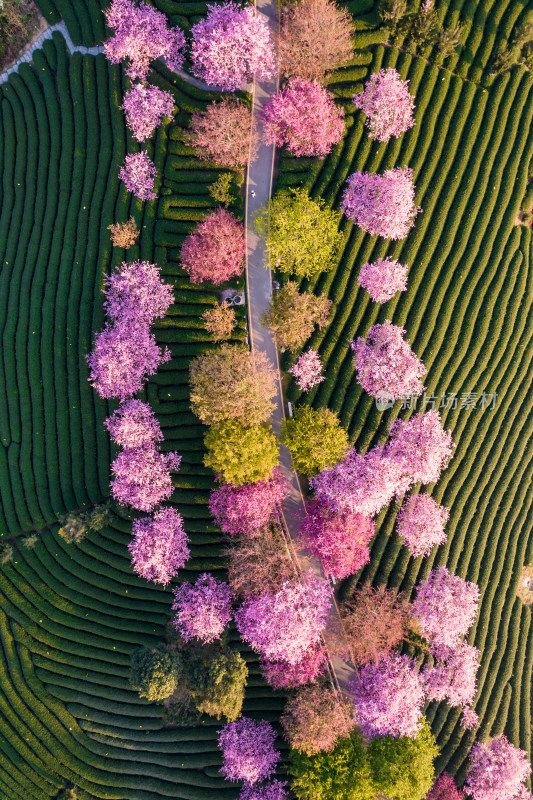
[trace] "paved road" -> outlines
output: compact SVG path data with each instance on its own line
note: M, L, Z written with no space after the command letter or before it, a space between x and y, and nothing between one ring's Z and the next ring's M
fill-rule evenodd
M246 272L249 332L251 348L265 352L269 359L277 367L278 377L276 407L272 421L274 432L279 435L281 423L287 414L283 396L277 348L269 330L261 325L261 316L268 307L272 291L272 276L267 264L264 243L252 230L252 221L259 208L268 203L272 188L275 148L262 143L262 124L259 113L278 88L278 78L267 81L254 81L253 96L254 135L260 143L257 158L248 165L246 209L247 251L247 268ZM302 546L299 535L299 520L304 511L304 498L297 475L293 470L291 458L287 449L282 446L280 458L281 470L291 486L290 494L283 504L282 511L293 557L302 572L312 569L318 576L324 577L322 565ZM334 643L342 639L342 630L337 608L333 606L324 636L338 684L344 690L353 677L353 668L349 661L333 655ZM274 0L256 0L257 11L267 18L273 31L276 25Z

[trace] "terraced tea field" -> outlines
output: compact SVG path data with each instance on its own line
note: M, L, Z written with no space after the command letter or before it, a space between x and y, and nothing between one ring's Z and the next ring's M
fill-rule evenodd
M0 211L2 370L0 398L0 540L14 544L14 561L0 568L0 797L10 800L54 798L67 781L79 786L78 798L213 800L237 795L218 773L217 721L204 717L199 727L164 727L162 708L142 701L128 686L129 654L136 647L163 639L172 594L133 575L126 548L132 521L116 512L104 530L71 547L56 534L62 514L107 498L111 449L102 424L110 409L88 385L84 355L102 321L101 278L125 252L112 252L106 225L134 214L142 231L140 244L127 255L156 261L176 291L169 315L154 326L159 343L170 346L172 357L147 384L146 396L162 425L166 448L184 456L172 499L184 517L193 557L179 578L188 579L203 570L223 571L219 536L206 505L214 477L203 465L203 428L189 410L187 371L190 358L213 346L199 315L218 300L209 286L193 286L178 265L180 242L213 203L207 188L221 172L195 158L182 139L191 114L213 98L158 67L152 81L173 91L178 109L174 124L159 128L152 153L162 179L156 202L131 203L116 176L125 151L133 151L119 107L125 83L119 67L110 67L102 56L70 56L58 36L1 89L0 174L2 182ZM346 176L357 169L380 170L408 163L414 170L421 215L407 240L394 245L363 234L344 220L345 243L337 268L311 286L337 303L331 326L311 339L326 364L328 378L309 399L338 411L356 446L364 449L383 439L399 408L379 413L355 381L348 341L386 317L405 327L414 349L428 367L428 394L456 393L457 408L441 408L445 426L451 429L458 448L432 495L451 509L447 544L425 561L410 559L393 531L396 508L380 516L370 564L361 576L408 591L438 563L481 585L481 612L469 640L482 650L477 709L483 734L503 732L531 753L531 687L533 648L530 613L515 596L521 565L533 559L530 418L532 301L531 230L513 224L524 197L533 153L533 77L520 67L491 83L487 70L496 48L528 13L525 3L465 0L439 4L446 23L465 22L464 44L442 70L430 61L382 45L375 2L354 0L347 4L357 18L359 52L353 64L333 75L329 85L347 110L348 132L343 142L325 161L280 157L277 187L303 186L337 207ZM389 146L371 144L350 98L369 74L383 66L396 66L416 97L416 127ZM380 310L356 284L360 265L385 253L410 264L408 291ZM102 0L39 0L50 23L64 16L74 42L90 46L105 38ZM442 751L438 764L461 779L474 735L459 728L459 712L435 703L427 712ZM259 678L256 658L231 634L232 645L242 648L251 670L244 711L276 722L283 703ZM206 3L157 0L155 5L186 30L205 11ZM462 395L497 395L495 408L461 408ZM32 550L23 545L32 530L40 537ZM246 337L242 311L234 340ZM302 400L291 384L288 399Z
M187 367L191 356L211 346L198 314L217 300L213 291L191 286L176 263L177 246L213 201L206 188L220 173L194 159L179 139L191 111L204 107L208 99L181 82L172 86L179 109L174 127L160 129L153 155L163 177L160 201L130 207L116 177L126 139L120 103L123 86L120 68L108 66L103 56L69 56L60 36L35 57L34 68L24 68L2 89L2 265L3 390L1 395L2 455L1 493L2 539L15 545L15 560L0 571L0 797L50 799L69 781L81 788L77 797L146 800L169 797L195 800L235 796L219 774L220 756L216 746L217 721L206 717L196 728L164 727L162 708L140 700L128 685L129 654L135 647L163 640L172 594L134 576L126 549L132 522L115 514L102 533L89 535L80 546L68 546L57 534L59 516L107 497L110 450L102 423L109 410L88 384L84 355L91 346L92 332L102 325L101 275L113 264L107 224L133 212L142 228L140 247L128 251L128 257L155 258L175 288L175 304L156 332L160 342L169 344L173 357L148 385L147 396L162 425L168 447L184 454L174 496L192 540L190 571L222 570L218 533L209 518L207 503L213 477L203 466L203 431L188 409ZM282 705L259 677L255 656L247 652L251 673L245 709L275 721ZM39 541L32 550L22 545L28 531L39 530ZM154 82L167 83L162 67ZM243 319L235 337L245 337Z
M327 378L309 397L315 407L325 405L338 412L355 445L363 450L385 439L389 424L397 417L401 404L380 413L356 381L348 342L386 318L407 329L407 337L427 368L427 407L439 407L444 393L447 398L441 410L444 426L451 429L457 446L453 460L432 495L451 509L447 544L427 559L411 559L393 530L397 507L380 516L371 562L361 577L409 591L439 563L480 585L482 596L480 615L469 639L482 651L476 710L482 719L478 736L505 731L511 740L531 753L531 711L530 692L533 653L529 611L515 596L521 566L533 556L530 417L531 413L533 282L530 229L514 223L526 189L533 150L531 126L532 75L517 68L497 79L489 89L392 48L377 45L359 59L363 64L335 74L329 83L346 107L349 128L346 138L325 161L280 157L277 189L304 185L314 197L323 197L328 205L338 207L346 176L357 170L378 171L407 164L413 168L417 202L423 209L406 241L395 243L368 236L343 219L344 245L336 270L318 278L313 290L326 293L337 306L329 329L315 334L309 343L321 353ZM372 144L349 98L362 87L364 75L390 65L398 69L416 100L416 127L390 145ZM410 265L408 290L382 307L373 303L356 282L361 264L388 255ZM429 718L442 750L438 766L464 778L465 759L475 735L459 728L459 712L442 704L429 708ZM300 399L294 383L289 389L289 399ZM456 394L456 409L449 393Z

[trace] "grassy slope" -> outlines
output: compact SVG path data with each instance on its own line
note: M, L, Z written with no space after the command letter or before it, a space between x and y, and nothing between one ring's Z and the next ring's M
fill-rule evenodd
M389 146L370 143L362 118L347 98L361 89L362 68L355 66L332 77L331 87L346 106L349 127L346 138L325 161L281 158L277 187L304 186L337 208L346 177L357 169L376 171L407 164L414 169L417 203L424 208L407 240L396 244L366 235L344 219L345 242L337 270L319 278L313 288L329 295L337 307L329 329L314 335L309 344L319 349L326 366L327 380L307 398L315 406L326 405L339 413L355 445L363 450L384 439L390 423L399 415L407 418L413 411L378 412L356 382L348 342L386 318L406 328L409 341L428 369L427 390L440 399L444 392L458 394L458 409L441 409L445 427L451 429L457 445L453 461L431 494L451 509L447 543L427 559L411 559L393 531L397 507L381 514L371 562L360 577L408 591L438 563L479 584L482 596L480 613L469 640L482 650L476 709L481 718L480 736L505 731L514 742L531 752L530 692L532 659L529 610L522 607L515 593L522 563L532 560L531 451L531 326L533 290L530 230L513 224L525 191L533 152L531 125L532 77L518 68L495 81L488 90L473 80L486 80L480 65L487 63L488 42L473 28L467 41L480 45L468 58L451 64L457 76L391 48L373 45L368 72L394 65L409 82L416 99L416 127ZM356 283L360 265L387 254L410 265L408 290L381 308ZM459 713L442 704L430 706L428 714L442 750L438 765L463 778L466 756L475 736L459 729ZM493 42L498 20L516 19L523 5L516 3L504 8L495 3L485 21ZM461 409L462 393L497 393L496 409ZM290 400L300 399L294 383L289 388Z
M169 345L174 359L147 385L146 396L158 414L166 439L165 446L184 454L173 499L184 516L194 555L180 579L193 578L203 569L221 570L219 535L209 518L206 500L214 477L202 467L203 430L188 411L187 368L191 355L211 346L198 318L202 310L217 301L210 288L193 289L176 263L176 246L212 203L206 188L219 173L195 160L181 143L181 127L160 128L153 155L164 178L159 201L131 204L116 177L125 142L124 119L118 107L123 89L120 68L109 68L102 57L68 57L65 48L47 44L45 52L35 56L35 70L25 66L2 92L2 225L8 236L2 271L4 392L0 396L4 467L0 479L3 537L16 537L14 562L0 571L0 796L7 800L52 798L67 780L81 787L80 800L96 797L132 800L233 798L237 793L218 773L220 758L216 745L217 720L205 718L199 728L162 728L162 708L142 702L128 686L129 654L134 647L163 639L172 594L132 575L127 549L132 523L115 515L105 531L88 537L79 547L68 547L58 535L56 519L67 510L107 497L110 449L102 424L108 409L88 385L84 356L102 319L101 282L103 272L126 255L111 251L106 225L133 212L142 228L141 246L128 252L128 258L155 258L177 290L170 316L157 325L158 342ZM276 720L282 705L259 677L255 656L245 651L251 672L245 712ZM176 121L187 125L191 111L206 104L183 85L172 87L179 108ZM33 551L23 548L21 532L48 525ZM235 338L246 335L242 323ZM153 78L164 85L163 74Z

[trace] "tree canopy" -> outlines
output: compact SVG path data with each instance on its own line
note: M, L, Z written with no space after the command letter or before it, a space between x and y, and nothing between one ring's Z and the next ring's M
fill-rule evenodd
M256 233L265 238L272 269L294 274L300 277L306 277L331 269L336 262L336 258L343 236L338 227L341 217L341 213L326 207L323 200L312 200L304 190L291 190L291 193L280 192L264 207L260 210L255 220Z

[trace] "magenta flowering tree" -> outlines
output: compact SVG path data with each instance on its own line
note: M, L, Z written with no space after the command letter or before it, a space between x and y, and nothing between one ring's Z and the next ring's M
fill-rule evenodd
M210 511L223 531L231 536L250 535L256 534L270 521L277 516L277 507L287 494L289 486L279 470L274 470L271 477L265 480L250 484L237 485L229 484L223 484L211 492L210 501Z
M430 700L440 701L447 700L453 706L470 707L476 692L477 671L479 666L479 649L462 642L459 646L439 646L431 649L436 662L432 666L426 665L422 671L422 676L426 693Z
M232 214L224 208L220 207L208 215L184 240L181 250L181 260L183 268L189 275L192 282L199 283L206 281L219 285L243 273L245 260L245 237L243 224Z
M369 516L374 516L391 501L394 496L401 496L409 487L409 480L404 481L402 465L392 459L384 456L383 446L377 446L363 455L357 452L354 448L350 450L342 462L324 471L310 480L310 485L317 498L340 511L345 509L353 513Z
M207 5L208 12L206 18L199 21L191 28L192 42L191 49L192 73L210 85L218 87L225 91L234 91L252 79L255 73L260 80L273 76L276 68L276 62L273 44L267 22L255 12L254 8L250 6L241 7L232 1L217 5Z
M124 324L128 322L132 324L143 324L149 327L156 318L163 318L174 299L173 287L161 279L161 275L159 267L146 261L135 261L130 263L125 262L113 272L105 278L104 295L104 307L107 317L116 323Z
M381 658L377 663L368 663L358 670L355 678L351 685L351 696L355 705L357 722L365 736L371 739L377 736L390 736L395 737L406 736L415 737L421 728L422 707L424 702L424 690L420 679L416 662L403 655L393 652L390 656Z
M396 260L388 258L383 259L379 258L376 262L366 263L362 266L358 278L358 284L366 290L374 302L383 303L388 302L398 291L404 291L407 287L407 280L408 266L400 263Z
M113 476L111 483L111 495L120 505L129 506L139 511L150 512L162 502L169 499L173 491L171 472L179 469L181 457L174 453L159 453L154 446L150 447L145 446L121 451L112 463L111 468Z
M264 658L261 659L261 671L266 681L275 689L292 689L314 682L326 670L327 664L326 652L323 646L315 645L306 652L300 661L295 664L290 664L285 661L270 661Z
M429 495L420 494L410 496L405 500L397 517L397 533L414 557L427 556L435 546L443 544L447 537L444 529L449 517L448 509L438 504Z
M351 340L350 345L354 353L353 363L356 368L358 381L369 394L377 399L396 400L406 396L420 395L425 389L421 379L427 371L423 363L411 349L409 343L404 340L406 330L393 324L389 319L382 324L375 324L369 330L366 339L359 337L355 342Z
M223 765L220 770L227 780L234 781L244 781L249 784L254 784L267 778L273 774L281 754L273 747L276 735L272 726L266 720L254 720L244 716L236 721L226 724L219 733L218 744L223 756Z
M188 538L183 526L183 519L177 510L169 506L158 509L153 516L134 520L132 528L133 539L128 546L132 559L132 565L135 572L145 579L160 583L166 586L184 565L191 555L188 546Z
M530 800L531 796L524 785L531 772L531 766L526 752L512 745L505 736L501 735L495 738L488 744L477 742L473 747L470 753L468 773L465 783L466 790L474 800Z
M133 0L113 0L105 13L107 25L114 31L114 35L104 43L104 52L108 60L113 63L128 62L126 72L131 79L145 79L151 62L159 58L164 58L169 68L175 70L182 67L186 42L183 32L177 27L169 28L166 16L144 1L138 3Z
M372 235L377 235L394 240L405 239L414 223L416 215L422 210L414 204L415 188L413 182L413 172L409 167L387 170L381 174L355 172L347 180L348 185L344 192L341 203L343 213L365 231Z
M299 389L305 393L315 386L322 382L326 378L323 374L323 366L318 352L312 349L310 349L300 354L296 362L288 371L294 377Z
M353 104L367 115L366 125L369 129L369 136L381 142L386 142L392 137L397 137L414 126L413 112L414 108L414 101L408 90L408 81L403 81L397 71L391 67L372 74L366 83L363 91L353 97Z
M452 777L448 773L444 772L436 779L425 800L463 800L464 796L464 793L456 787Z
M393 460L414 483L418 482L427 483L438 481L442 471L447 465L453 454L454 445L450 431L446 431L442 428L440 414L432 409L426 412L420 412L406 421L398 419L392 425L390 431L390 438L385 447L385 455Z
M176 629L185 641L198 640L205 643L211 642L219 638L230 621L232 616L232 610L233 592L227 583L216 580L210 573L202 573L194 584L186 582L175 590L172 608L176 613L173 623Z
M119 406L111 416L106 419L104 423L113 442L125 449L152 446L157 442L163 441L163 436L160 425L149 404L145 403L138 399L130 398Z
M151 137L155 129L165 117L171 118L174 110L174 99L171 93L151 84L136 82L124 96L121 108L125 111L126 122L136 140L142 142Z
M154 336L145 325L133 325L128 322L112 326L108 325L96 335L93 349L86 357L90 372L89 380L100 396L107 399L116 398L122 401L139 391L147 377L155 373L160 365L171 359L170 351L166 348L162 350L157 344Z
M239 796L239 800L286 800L288 796L286 788L287 782L275 780L262 785L254 784L245 784Z
M307 513L302 521L301 532L311 552L321 560L326 575L341 580L356 572L370 560L369 544L375 532L375 527L371 518L348 510L338 511L335 506L316 497L308 504Z
M462 713L460 723L461 727L466 730L473 730L479 726L479 717L475 711L470 707L467 706L462 709Z
M132 193L139 199L143 201L153 199L157 196L154 192L154 180L157 174L156 167L145 150L140 152L126 155L124 164L119 171L119 178L124 181L128 191Z
M263 592L258 596L247 598L235 614L235 620L241 637L255 650L267 659L273 661L285 661L292 665L297 664L311 648L319 643L321 632L325 626L331 602L331 589L328 583L315 577L313 573L308 573L305 583L297 583L285 582L277 593Z
M340 141L344 132L344 109L336 105L332 94L316 81L293 78L286 87L274 95L261 113L264 124L264 136L267 144L274 144L279 147L286 146L288 151L296 156L325 157L334 145Z
M479 589L477 585L449 572L446 567L441 566L431 571L428 578L418 584L416 595L413 605L413 613L420 625L422 633L434 647L445 647L458 648L462 636L467 634L476 617L479 599Z

